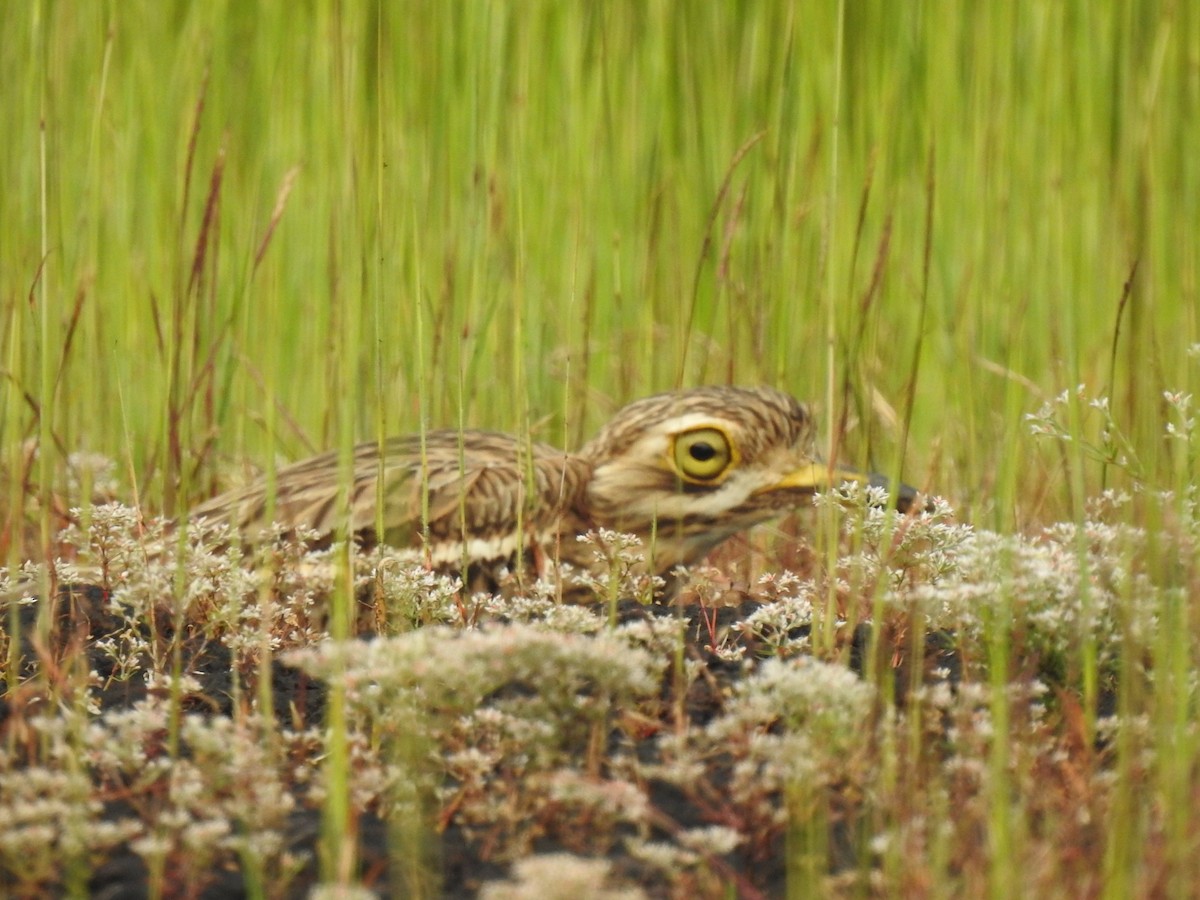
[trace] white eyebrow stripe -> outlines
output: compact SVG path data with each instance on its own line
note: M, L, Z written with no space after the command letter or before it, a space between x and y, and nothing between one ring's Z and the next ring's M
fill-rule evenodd
M700 427L712 427L725 432L728 427L728 423L721 419L710 414L698 412L686 413L664 420L656 430L660 430L668 434L676 434L680 432Z

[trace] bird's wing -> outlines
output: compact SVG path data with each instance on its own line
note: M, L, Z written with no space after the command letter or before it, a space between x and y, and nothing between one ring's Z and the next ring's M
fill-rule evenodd
M418 545L427 527L431 541L461 542L462 536L483 537L516 532L519 518L524 531L540 531L550 527L563 509L575 508L581 497L588 467L582 460L545 445L525 443L507 435L476 431L437 431L426 434L423 446L419 436L391 438L381 446L374 442L358 445L354 451L349 500L349 530L367 544L377 542L379 487L383 484L382 507L383 543L400 548ZM317 532L319 542L327 542L338 532L341 483L337 452L331 452L285 467L277 472L272 503L265 480L218 497L193 510L195 515L229 522L252 541L273 521L289 528L304 526Z

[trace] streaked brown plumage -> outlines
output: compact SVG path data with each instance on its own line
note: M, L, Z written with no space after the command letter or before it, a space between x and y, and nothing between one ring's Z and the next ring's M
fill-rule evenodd
M660 574L697 561L727 537L803 503L821 486L870 477L818 463L813 451L813 425L807 410L790 396L769 388L708 387L651 396L622 408L594 439L574 454L493 432L448 430L359 445L354 452L347 530L364 546L379 543L418 551L422 560L439 569L485 571L520 554L540 569L556 560L578 566L589 566L593 554L576 537L599 527L638 535L644 540L651 568ZM279 470L270 502L265 480L217 497L194 510L194 516L229 521L251 541L274 521L288 527L307 526L327 542L339 533L339 455L330 452ZM906 506L914 492L901 487L900 506Z

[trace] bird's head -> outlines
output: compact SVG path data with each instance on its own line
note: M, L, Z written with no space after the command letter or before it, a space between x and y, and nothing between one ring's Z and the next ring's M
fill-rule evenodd
M814 424L806 408L787 394L768 388L707 387L651 396L624 407L581 453L593 466L588 489L588 505L594 521L600 526L654 538L655 569L663 571L675 565L695 562L726 537L808 501L816 491L850 480L879 482L879 478L821 462L814 452ZM902 489L911 501L912 489Z

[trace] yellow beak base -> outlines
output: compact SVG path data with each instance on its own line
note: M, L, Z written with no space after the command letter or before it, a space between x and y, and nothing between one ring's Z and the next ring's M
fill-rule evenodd
M892 504L901 512L907 512L917 498L918 492L909 485L902 483L894 485L884 476L874 473L866 473L853 469L837 466L832 467L820 462L812 461L802 465L773 485L764 489L763 493L779 490L797 490L811 492L834 487L848 481L885 488L888 492Z

